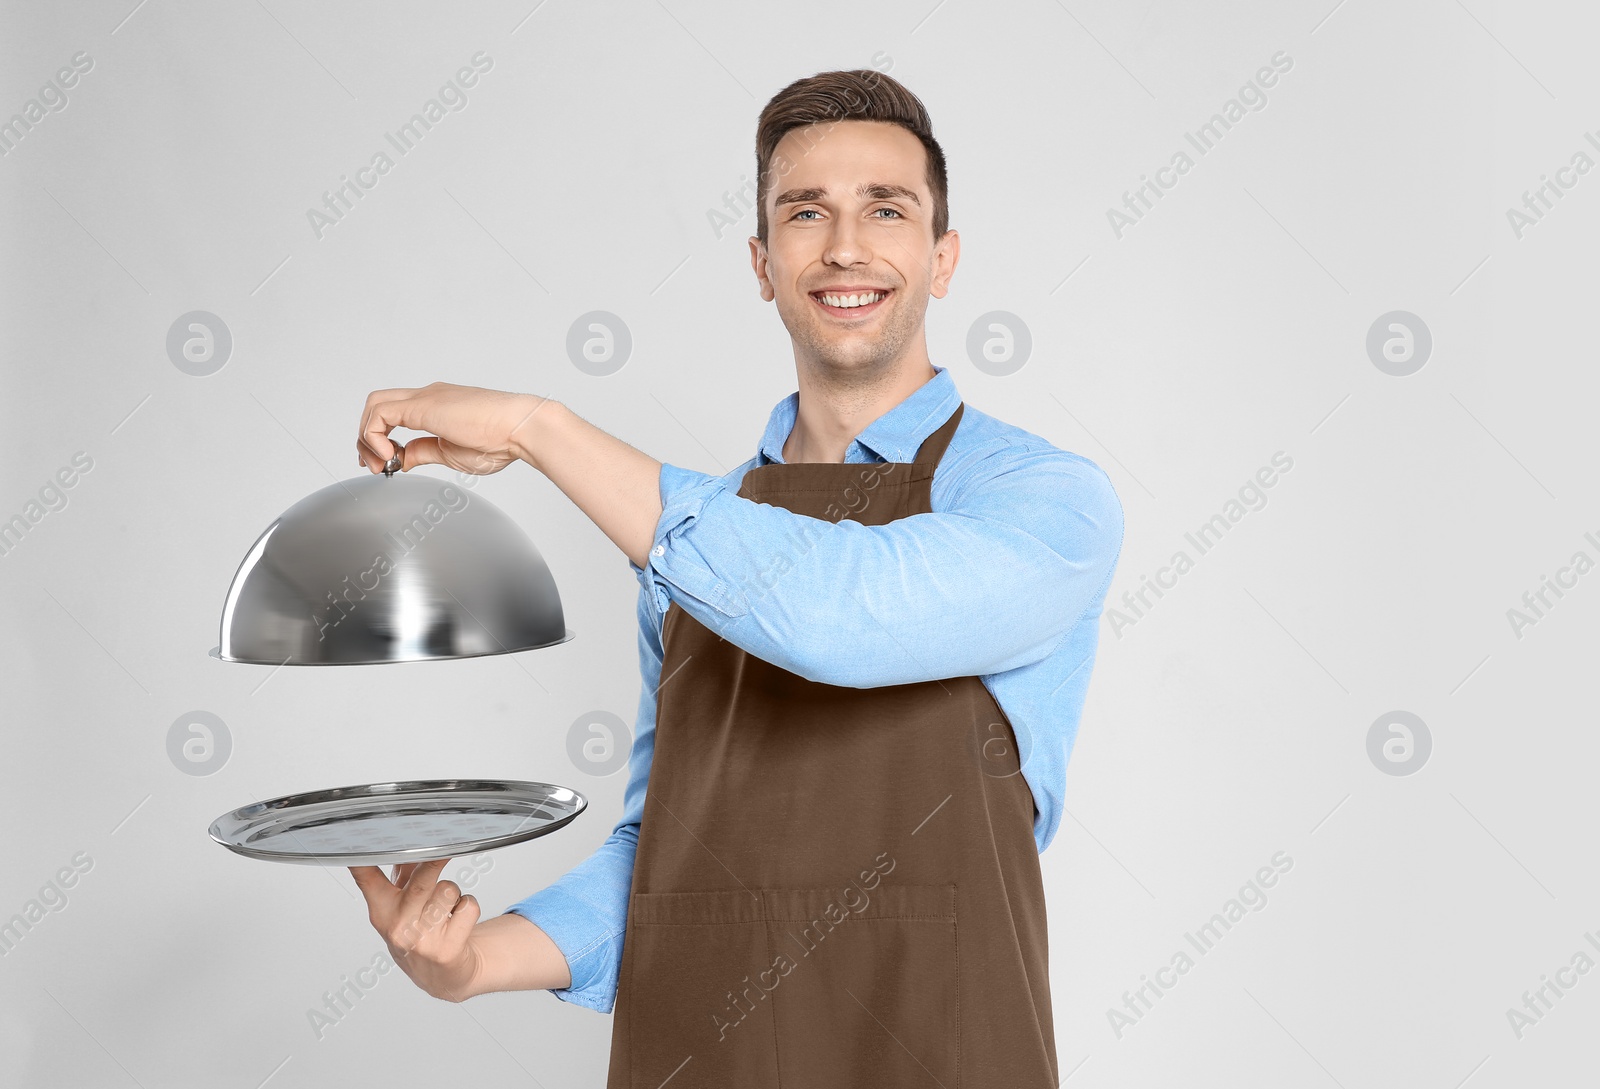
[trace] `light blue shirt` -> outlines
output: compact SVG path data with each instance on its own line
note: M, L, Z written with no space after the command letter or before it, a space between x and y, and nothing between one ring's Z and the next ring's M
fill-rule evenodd
M744 651L813 681L862 689L976 674L1010 719L1036 810L1033 832L1041 853L1054 837L1062 814L1065 773L1097 648L1099 617L1121 548L1124 511L1108 477L1094 462L968 406L931 482L931 511L876 526L814 518L736 495L746 470L778 461L797 418L798 392L773 408L756 456L719 478L663 463L658 484L663 507L645 569L628 562L641 586L637 607L642 685L622 817L601 847L557 881L509 908L541 926L567 958L572 986L550 992L564 1000L607 1013L614 1007L636 847L653 753L657 690L662 680L662 620L672 602ZM962 400L947 369L934 366L935 376L864 429L847 447L845 462L908 462Z

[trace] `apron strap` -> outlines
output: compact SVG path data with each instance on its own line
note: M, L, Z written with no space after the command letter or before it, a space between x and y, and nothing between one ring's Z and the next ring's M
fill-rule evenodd
M956 430L964 409L964 402L961 402L944 424L926 438L920 447L914 460L916 464L937 466Z

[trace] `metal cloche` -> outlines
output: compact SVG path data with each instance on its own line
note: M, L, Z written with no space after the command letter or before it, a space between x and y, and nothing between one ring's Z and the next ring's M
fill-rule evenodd
M484 498L439 477L395 472L393 461L384 473L342 481L310 494L283 512L250 547L228 591L222 614L220 645L210 653L224 661L271 665L348 665L472 657L549 647L570 639L554 579L532 540L511 518Z

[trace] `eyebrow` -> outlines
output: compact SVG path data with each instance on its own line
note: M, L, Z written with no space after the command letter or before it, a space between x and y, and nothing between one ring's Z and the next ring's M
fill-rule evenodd
M883 183L863 183L855 189L856 196L875 200L900 198L911 202L921 208L921 202L916 192L903 186ZM776 197L776 206L780 207L786 204L820 202L826 198L828 189L820 187L789 189Z

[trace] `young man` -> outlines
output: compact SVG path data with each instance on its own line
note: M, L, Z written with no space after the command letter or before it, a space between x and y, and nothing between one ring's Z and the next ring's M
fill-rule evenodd
M788 86L763 109L757 134L759 224L749 249L763 299L774 303L793 340L798 389L773 410L756 456L721 478L665 465L595 428L552 399L441 384L372 393L357 438L361 462L375 473L398 451L387 435L397 425L429 433L399 451L405 469L430 462L486 474L520 459L549 476L627 556L638 580L642 689L623 818L596 853L556 882L491 920L441 872L444 863L352 870L396 962L429 994L456 1001L488 991L541 988L601 1012L616 1008L608 1086L727 1086L790 1085L1057 1085L1040 854L1059 826L1065 770L1097 645L1097 621L1122 543L1122 509L1108 478L1094 463L961 403L950 372L930 362L923 323L929 297L944 298L959 257L958 233L947 229L946 164L922 103L891 77L864 70L823 73Z

